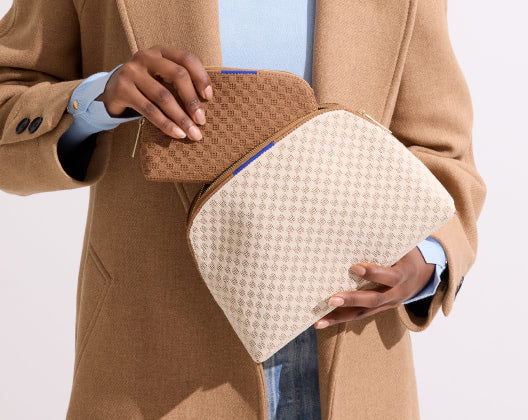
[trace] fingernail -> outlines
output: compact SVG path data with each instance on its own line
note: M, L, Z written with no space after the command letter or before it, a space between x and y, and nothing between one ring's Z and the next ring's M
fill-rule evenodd
M329 305L332 306L340 306L344 304L344 299L340 297L332 297L328 302Z
M213 95L213 93L211 85L208 85L205 89L204 91L206 99L211 99Z
M189 135L190 134L192 139L195 140L200 140L202 139L202 135L200 131L197 127L193 126L192 126L189 131Z
M327 321L320 321L316 323L315 328L324 328L328 326L329 324L329 322Z
M199 108L195 113L196 122L201 125L205 124L205 114L203 110L204 109Z
M352 271L359 276L361 276L365 275L366 271L365 267L359 265L355 265L352 267Z
M182 138L186 137L186 133L180 128L178 126L174 126L172 130L173 135L178 138Z

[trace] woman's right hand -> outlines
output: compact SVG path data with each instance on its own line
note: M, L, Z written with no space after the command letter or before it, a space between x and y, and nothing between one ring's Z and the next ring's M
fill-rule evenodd
M190 51L164 46L155 46L148 49L140 50L135 53L129 61L124 64L113 73L107 83L104 92L98 97L103 101L108 114L113 117L120 117L129 107L148 119L163 132L171 137L183 138L187 136L193 140L200 140L203 136L195 123L201 125L205 123L205 114L197 94L197 90L204 99L211 99L213 94L210 78L199 58ZM169 90L162 85L159 80L172 84L181 101L185 107L184 111Z

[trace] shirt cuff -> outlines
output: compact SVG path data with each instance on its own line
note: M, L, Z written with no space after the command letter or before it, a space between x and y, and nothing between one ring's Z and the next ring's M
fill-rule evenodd
M138 119L141 115L123 118L113 117L109 115L103 102L94 100L103 92L110 77L123 64L120 64L110 72L102 72L96 73L85 79L74 91L67 105L67 111L74 116L74 120L69 128L60 139L64 146L70 148L81 142L94 133L115 128L122 123Z
M441 275L447 265L446 254L441 244L433 238L429 237L417 245L418 248L422 254L426 263L430 263L435 264L435 269L429 281L424 288L413 297L403 302L405 304L413 302L435 294L441 279Z

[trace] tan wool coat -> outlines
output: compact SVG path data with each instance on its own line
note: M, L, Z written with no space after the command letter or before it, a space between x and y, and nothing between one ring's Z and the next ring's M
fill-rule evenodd
M201 185L146 181L141 171L138 157L131 157L137 129L136 120L91 136L71 158L74 163L66 170L57 158L57 141L74 120L66 108L72 92L87 76L128 61L134 52L161 43L195 52L205 66L222 66L217 1L211 0L16 0L0 24L0 190L20 196L90 186L89 206L78 283L74 377L67 419L267 419L266 392L262 365L253 362L203 283L192 262L185 238L185 218L189 203ZM448 35L445 0L318 0L316 8L313 68L313 87L319 102L338 102L354 109L361 108L388 127L431 170L455 198L456 216L432 235L447 251L448 268L434 298L381 312L364 319L338 324L316 331L322 415L324 419L419 419L419 411L410 333L428 328L441 306L444 316L450 313L462 281L475 260L477 247L476 223L487 191L474 163L472 147L472 107L467 85L454 55ZM32 121L39 116L43 120L36 130L17 132L17 126L24 117Z

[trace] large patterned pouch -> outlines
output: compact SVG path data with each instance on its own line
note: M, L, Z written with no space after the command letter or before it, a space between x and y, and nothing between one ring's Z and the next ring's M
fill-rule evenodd
M362 261L391 266L455 214L453 198L427 167L385 128L362 113L329 103L322 104L287 124L232 163L197 194L188 213L187 238L194 261L205 283L253 360L258 363L264 361L334 308L326 304L330 296L339 291L375 288L376 284L360 278L349 269L354 264Z

